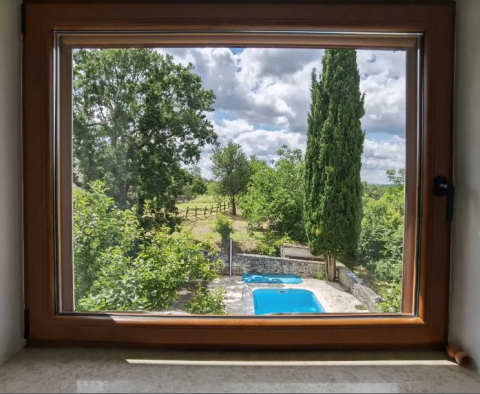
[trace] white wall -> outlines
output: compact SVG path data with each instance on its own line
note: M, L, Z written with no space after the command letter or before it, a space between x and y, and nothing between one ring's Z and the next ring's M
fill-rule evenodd
M23 308L22 249L22 188L20 108L21 110L20 89L20 0L0 0L0 364L23 347Z
M452 290L450 324L450 343L459 345L469 352L480 366L480 0L457 0L457 35L455 133L455 176L454 181L457 191L456 195L452 250Z

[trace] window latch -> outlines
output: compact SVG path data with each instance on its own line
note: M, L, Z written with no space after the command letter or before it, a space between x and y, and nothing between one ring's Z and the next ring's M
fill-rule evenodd
M448 183L447 178L443 176L437 176L435 179L435 196L442 197L446 196L447 200L446 210L446 214L445 223L451 223L453 219L454 201L455 192L455 188L453 184Z

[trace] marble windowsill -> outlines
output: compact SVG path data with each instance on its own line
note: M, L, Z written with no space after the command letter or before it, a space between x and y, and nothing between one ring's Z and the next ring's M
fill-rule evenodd
M480 392L480 377L473 371L464 369L448 360L443 352L264 352L201 352L145 350L89 349L25 349L0 367L0 392L209 392L390 392Z

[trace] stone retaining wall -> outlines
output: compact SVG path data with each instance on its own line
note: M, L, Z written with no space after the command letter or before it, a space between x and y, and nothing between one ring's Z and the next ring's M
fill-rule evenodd
M263 274L296 275L306 278L315 278L318 273L325 273L325 264L323 261L301 260L294 259L251 254L234 254L233 259L232 274L235 276L241 276L244 274ZM382 298L371 289L364 284L363 281L354 274L346 267L341 264L337 264L338 282L356 298L370 311L375 311ZM227 253L220 253L219 258L224 262L218 273L224 275L229 275L229 257Z
M318 272L325 272L325 266L323 262L317 261L298 260L278 257L272 257L263 255L247 254L234 254L232 271L234 276L239 276L250 273L255 274L277 274L284 275L291 274L309 278L314 278ZM222 275L229 275L229 259L227 254L221 254L220 256L224 263L220 271Z
M383 301L381 297L363 283L363 280L359 278L354 274L345 266L337 266L338 279L340 283L370 311L374 312L379 303Z

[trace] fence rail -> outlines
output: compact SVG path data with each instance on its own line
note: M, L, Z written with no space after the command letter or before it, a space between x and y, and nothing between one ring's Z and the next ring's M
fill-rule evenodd
M187 219L189 217L197 217L201 216L205 217L209 215L217 214L224 211L229 210L230 207L229 202L225 203L226 202L215 205L211 204L211 207L206 206L203 208L198 208L197 206L193 207L187 206L186 211L178 211L178 216L183 216Z

